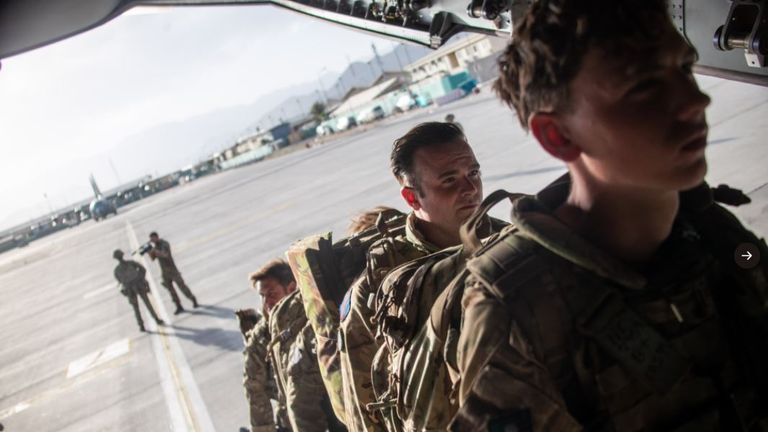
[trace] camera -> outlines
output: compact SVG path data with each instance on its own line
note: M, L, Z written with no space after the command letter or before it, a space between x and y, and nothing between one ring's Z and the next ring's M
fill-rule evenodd
M143 255L147 253L153 249L153 245L149 242L148 242L138 247L137 252L141 255Z

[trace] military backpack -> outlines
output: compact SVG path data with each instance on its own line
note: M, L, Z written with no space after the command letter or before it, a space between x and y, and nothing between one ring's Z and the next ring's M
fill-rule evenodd
M505 199L513 200L521 196L500 190L489 195L461 229L462 245L442 250L399 266L388 275L377 291L376 306L377 337L382 338L384 342L378 351L372 366L373 386L377 401L369 406L369 410L380 410L389 431L430 431L445 430L455 411L454 403L449 399L450 385L443 359L443 349L446 341L447 329L430 317L430 311L436 308L442 311L446 300L445 292L454 292L464 279L466 261L483 247L478 231L493 232L492 224L499 225L499 221L488 218L487 213L494 205Z

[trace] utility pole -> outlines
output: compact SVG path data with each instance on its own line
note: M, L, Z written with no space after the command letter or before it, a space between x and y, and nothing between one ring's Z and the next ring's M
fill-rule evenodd
M324 100L327 106L328 100L327 95L325 92L324 85L322 81L322 75L323 71L327 70L324 66L318 74L318 81L320 85L320 90L323 95Z
M374 43L371 43L372 48L377 65L378 65L382 75L384 74L384 71L380 56L379 55L376 47Z
M398 47L397 43L394 47L393 51L397 60L399 66L399 70L402 72L404 69L404 67L402 63L399 55L397 51L398 51Z
M374 69L372 65L373 60L371 60L367 62L367 64L369 67L371 75L372 81L376 82L376 74Z
M405 51L405 54L409 64L413 63L413 61L410 55L410 52L408 46L402 43L400 43L400 46L404 46L403 47Z
M54 214L52 213L54 213L52 205L47 193L43 193L43 195L47 203L47 204L49 211L49 216Z
M299 114L300 116L304 114L304 110L300 102L299 98L295 98L295 101L297 105L299 108Z

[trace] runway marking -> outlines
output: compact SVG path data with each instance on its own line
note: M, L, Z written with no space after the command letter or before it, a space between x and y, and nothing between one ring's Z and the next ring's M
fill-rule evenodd
M87 299L112 291L119 291L119 288L114 283L107 286L91 291L87 293L83 296L83 299Z
M95 378L112 370L111 368L101 368L89 368L83 373L77 376L73 376L72 379L66 380L60 384L28 399L17 404L10 408L4 410L0 410L0 421L6 418L24 411L34 405L60 396L64 393L72 390L86 382Z
M126 338L112 344L101 350L89 354L81 358L70 363L68 368L67 375L68 379L77 376L90 369L97 367L106 363L129 352L130 347L129 340Z
M0 412L0 420L2 420L13 415L22 412L32 405L27 401L25 401L20 403L9 409Z
M152 272L150 264L145 255L139 258L147 270L147 279L149 283L152 302L160 318L166 322L166 326L159 327L153 322L149 322L147 328L156 331L159 337L151 337L152 344L162 387L172 423L172 431L190 431L215 432L214 426L188 363L172 327L172 320L159 296L158 286ZM137 249L139 244L135 231L130 221L126 221L126 229L132 249Z

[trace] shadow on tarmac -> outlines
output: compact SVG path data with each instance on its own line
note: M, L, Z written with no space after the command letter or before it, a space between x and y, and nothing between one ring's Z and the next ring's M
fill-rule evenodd
M219 318L225 318L234 319L235 317L234 310L230 308L221 307L213 305L206 305L200 304L198 308L192 309L186 309L185 312L192 315L208 315L213 316Z
M216 347L221 350L239 352L243 349L242 337L239 331L227 330L219 328L211 328L201 329L176 325L175 324L167 327L174 328L174 335L182 339L193 341L199 345Z

